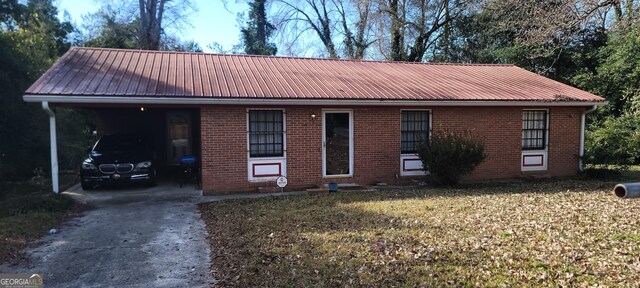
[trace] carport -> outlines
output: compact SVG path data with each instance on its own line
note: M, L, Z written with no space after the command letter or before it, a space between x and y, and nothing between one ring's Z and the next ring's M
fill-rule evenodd
M180 159L185 155L200 155L200 102L186 101L192 94L193 88L186 85L197 85L187 70L176 69L176 59L165 53L157 53L146 51L134 55L111 49L82 49L73 47L26 91L23 99L28 102L39 102L49 116L52 184L52 190L56 193L60 192L59 187L55 107L64 107L78 109L89 109L96 112L96 129L98 136L122 134L145 136L153 145L158 175L163 179L169 178L179 171Z
M96 126L98 135L141 135L148 139L153 146L159 175L169 177L176 172L182 156L199 154L199 109L185 108L180 109L157 107L141 107L132 108L94 108L97 117Z
M170 179L178 177L180 172L180 160L185 155L200 155L200 132L199 109L191 107L170 108L158 106L141 106L143 105L116 107L95 106L78 103L60 103L55 105L71 108L94 110L96 117L96 131L98 136L109 135L136 135L145 137L153 147L158 175L163 179ZM56 124L56 115L48 101L42 101L42 107L49 114L50 127L52 188L55 193L59 193Z

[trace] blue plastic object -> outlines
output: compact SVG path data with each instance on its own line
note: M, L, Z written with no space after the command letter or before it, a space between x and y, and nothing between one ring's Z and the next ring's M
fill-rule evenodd
M193 164L198 162L198 160L197 156L193 155L185 155L181 157L180 162L182 164Z
M338 183L335 183L331 182L333 183L328 183L328 186L329 192L337 192L338 190Z

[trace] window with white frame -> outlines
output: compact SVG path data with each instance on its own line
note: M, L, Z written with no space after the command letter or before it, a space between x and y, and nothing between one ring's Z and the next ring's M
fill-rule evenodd
M284 127L283 110L248 110L249 132L249 147L250 157L280 157L284 155Z
M522 116L522 150L542 150L546 149L547 125L547 110L524 110Z
M429 137L429 128L430 124L429 117L429 111L401 111L401 153L406 154L410 154L417 153L417 148L418 144L428 139Z

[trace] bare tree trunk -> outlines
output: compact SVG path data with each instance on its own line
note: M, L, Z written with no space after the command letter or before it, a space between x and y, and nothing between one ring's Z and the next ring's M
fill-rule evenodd
M369 27L369 16L371 3L367 0L361 2L355 3L357 7L358 12L355 25L355 36L349 23L350 17L347 13L341 0L333 2L341 17L341 23L344 36L344 43L347 57L351 59L363 59L367 48L371 45L365 35Z
M389 13L391 24L390 30L391 39L391 43L390 60L397 61L401 61L405 59L404 46L404 35L403 28L404 24L402 20L400 15L401 13L399 4L399 0L389 0L389 4L387 12Z
M162 29L162 20L164 11L164 7L166 0L139 0L140 12L140 19L139 42L140 48L144 50L160 50L160 40Z
M368 41L365 36L369 26L369 17L371 6L370 0L364 0L363 6L359 8L359 15L360 15L358 23L356 25L357 32L356 33L356 37L354 42L356 47L354 54L352 58L357 59L363 59L365 54L366 49L373 43Z
M321 41L324 48L330 58L338 58L338 54L332 37L332 27L331 18L327 9L327 0L304 0L303 3L297 3L293 1L285 0L279 0L278 3L284 5L286 18L280 20L281 23L279 28L282 30L286 30L286 24L290 22L297 22L301 21L307 25L309 29L315 33Z
M617 22L621 22L623 18L623 14L622 5L620 2L620 0L613 0L612 2L612 6L613 6Z

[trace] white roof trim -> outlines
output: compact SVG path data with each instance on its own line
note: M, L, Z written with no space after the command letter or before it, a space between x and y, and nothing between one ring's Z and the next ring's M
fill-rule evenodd
M513 101L491 100L477 101L479 100L461 100L457 101L441 100L391 100L379 99L375 100L335 99L289 99L285 98L279 99L239 98L220 98L214 97L206 98L202 97L194 98L147 97L111 96L82 96L60 95L32 95L28 94L23 96L24 101L29 102L37 102L48 101L49 103L74 104L133 104L148 105L152 104L177 105L300 105L323 106L329 105L334 106L592 106L596 105L601 106L607 105L608 101L602 102L562 101L553 102L539 101Z

